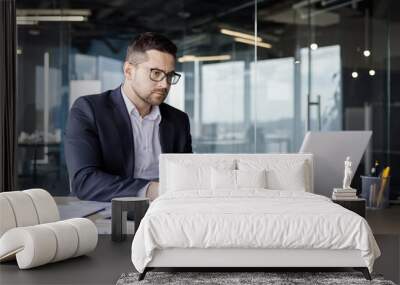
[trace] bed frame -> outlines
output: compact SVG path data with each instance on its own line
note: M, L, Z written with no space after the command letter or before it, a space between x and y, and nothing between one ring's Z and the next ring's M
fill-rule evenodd
M331 268L352 268L363 273L364 277L368 280L372 279L359 250L340 250L318 249L239 249L235 248L217 249L170 248L172 249L155 250L153 259L139 276L139 280L143 280L147 272L156 268L222 268L230 268L236 271L246 271L246 269L260 269L283 268L287 268L289 272L291 268L308 268L312 269Z
M153 258L149 263L143 272L139 276L139 280L143 280L147 272L156 268L183 268L187 269L200 268L210 268L211 270L219 268L230 268L236 271L244 271L256 268L257 269L285 268L288 271L295 268L317 269L352 268L362 272L367 281L372 279L359 250L304 249L266 249L232 248L205 249L187 248L171 248L169 249L162 249L155 250ZM231 158L267 157L273 159L286 159L290 158L303 159L308 162L309 167L308 180L314 182L313 171L313 159L312 154L161 154L160 159L160 194L167 190L163 186L168 177L166 169L166 161L170 159L183 159L187 156L203 159L212 159L216 157ZM311 182L308 186L307 192L314 192L313 183Z

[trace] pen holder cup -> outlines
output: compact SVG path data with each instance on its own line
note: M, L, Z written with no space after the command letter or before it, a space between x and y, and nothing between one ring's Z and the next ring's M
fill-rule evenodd
M377 177L365 176L361 176L362 182L362 190L361 197L366 199L366 204L368 208L379 209L386 208L389 206L390 184L390 176L385 178Z

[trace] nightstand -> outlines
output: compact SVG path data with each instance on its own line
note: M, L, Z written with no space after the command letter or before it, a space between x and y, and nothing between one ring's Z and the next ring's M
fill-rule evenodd
M356 198L358 199L352 199L342 200L332 199L333 202L338 204L345 208L354 212L364 218L366 217L366 200L361 198Z

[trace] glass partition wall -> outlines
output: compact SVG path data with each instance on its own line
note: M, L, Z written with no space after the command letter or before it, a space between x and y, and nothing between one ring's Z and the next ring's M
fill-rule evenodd
M163 33L178 45L177 71L182 74L179 84L173 86L166 102L189 113L194 151L200 153L275 153L297 152L307 130L373 130L373 139L357 174L366 174L377 159L383 166L390 165L393 176L391 180L392 200L399 196L400 141L396 121L399 102L399 36L399 16L389 12L399 8L397 1L355 0L214 1L174 0L161 3L130 1L122 1L112 4L106 1L40 1L34 5L31 1L17 0L18 48L18 96L17 117L18 139L18 188L44 187L54 195L69 195L69 187L63 151L63 134L69 109L77 97L88 94L95 94L118 87L123 81L122 67L126 46L137 33L148 31Z

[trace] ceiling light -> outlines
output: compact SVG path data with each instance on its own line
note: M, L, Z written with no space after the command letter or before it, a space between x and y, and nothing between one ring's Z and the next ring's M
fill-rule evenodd
M186 62L205 61L221 61L230 60L232 56L228 55L224 55L208 56L198 56L190 55L186 55L179 58L178 59L179 62Z
M316 50L318 48L318 44L316 43L312 43L311 45L310 43L310 47L312 50Z
M365 50L364 49L363 54L365 57L369 57L371 53L369 50Z
M26 16L30 15L37 16L62 16L60 15L67 16L90 16L92 12L88 9L17 9L16 11L16 15L19 16Z
M358 76L358 72L352 72L351 76L354 78L357 78Z
M293 9L298 9L306 7L309 5L316 3L314 2L319 2L319 0L306 0L302 1L293 5L292 6Z
M256 42L249 40L241 38L235 38L234 40L237 42L246 43L244 44L253 45L257 45L259 47L268 48L272 48L272 45L268 43L262 42Z
M374 71L376 70L373 69L369 70L369 74L370 76L374 76L376 72Z
M91 15L91 11L88 9L17 9L16 13L17 15L17 25L34 25L41 21L58 22L76 22L87 21L87 17Z
M253 35L240 32L226 29L222 29L219 31L223 34L235 37L237 37L245 39L254 41L256 40L259 42L263 41L261 37L256 37Z
M87 17L83 16L17 16L17 22L21 21L23 22L27 21L38 22L42 21L47 22L78 22L87 21Z
M37 25L38 23L38 21L26 20L22 20L18 19L18 16L17 19L16 24L19 25Z

